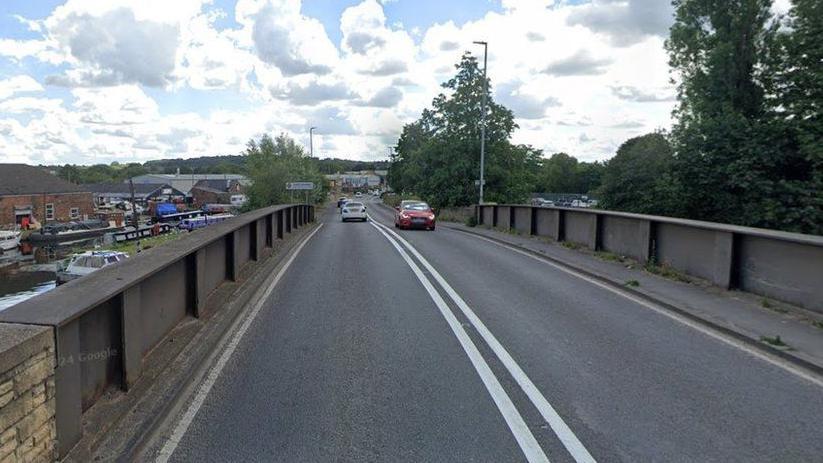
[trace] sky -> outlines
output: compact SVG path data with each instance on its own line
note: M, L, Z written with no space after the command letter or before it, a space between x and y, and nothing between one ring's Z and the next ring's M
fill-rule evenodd
M518 126L512 142L529 144L549 154L562 151L587 161L608 159L627 138L670 127L675 94L663 44L674 16L667 0L106 0L4 0L0 5L0 161L39 164L138 162L154 159L242 153L248 139L284 132L309 147L309 128L314 126L314 156L367 160L385 159L405 124L416 120L453 74L455 65L466 50L482 58L482 49L472 41L489 42L488 71L494 99L513 110Z

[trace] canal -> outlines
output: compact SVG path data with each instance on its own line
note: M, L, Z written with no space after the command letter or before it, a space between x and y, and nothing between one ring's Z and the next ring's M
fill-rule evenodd
M66 244L56 244L42 247L34 246L27 242L22 243L16 250L7 251L0 255L0 311L40 294L50 290L56 287L56 271L60 262L82 248L86 248L102 243L102 237L88 240Z

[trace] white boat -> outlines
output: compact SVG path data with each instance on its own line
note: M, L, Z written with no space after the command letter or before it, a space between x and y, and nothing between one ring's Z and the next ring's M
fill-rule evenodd
M117 263L128 258L128 254L116 251L89 251L74 255L65 268L57 271L57 285L76 279L94 272L103 268Z
M15 249L19 246L20 242L21 231L17 230L0 230L0 250L7 251Z

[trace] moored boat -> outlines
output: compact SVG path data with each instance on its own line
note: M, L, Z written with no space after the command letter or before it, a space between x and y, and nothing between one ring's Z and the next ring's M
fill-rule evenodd
M100 251L89 251L74 255L70 260L66 267L57 271L57 284L59 285L89 274L108 266L113 265L129 257L127 253L115 251L102 250Z
M15 249L20 245L21 230L0 230L0 251L7 251Z

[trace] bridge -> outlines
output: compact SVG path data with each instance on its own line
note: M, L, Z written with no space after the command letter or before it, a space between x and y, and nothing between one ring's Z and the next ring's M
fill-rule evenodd
M200 231L0 312L0 459L90 461L602 461L819 461L823 452L823 238L719 224L602 211L487 204L473 209L479 227L441 222L435 232L394 230L394 211L375 200L367 200L369 222L341 223L334 206L284 205L254 211Z

